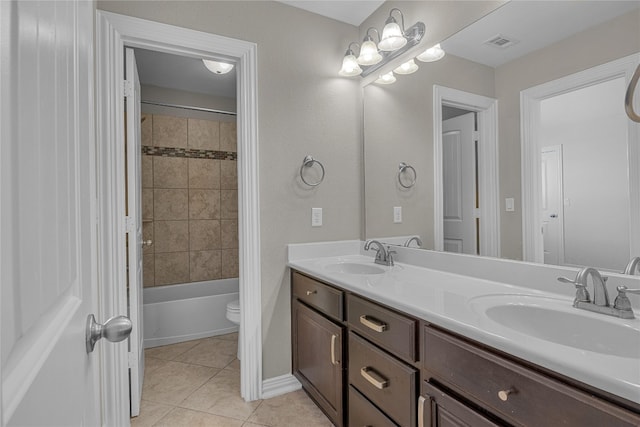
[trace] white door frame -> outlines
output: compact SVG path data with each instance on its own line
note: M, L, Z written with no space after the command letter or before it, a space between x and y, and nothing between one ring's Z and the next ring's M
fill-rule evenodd
M257 45L253 43L103 11L96 11L96 82L98 201L100 250L100 275L104 298L102 302L105 315L126 312L124 221L124 99L122 86L123 74L124 46L137 47L191 57L232 60L237 64L237 99L239 232L240 297L241 313L241 349L243 356L241 374L241 395L247 401L261 398L262 373L261 297L257 114ZM127 355L122 346L103 346L105 360L103 374L105 407L113 409L106 414L105 425L127 425L129 418Z
M478 167L478 185L480 196L479 204L480 212L480 256L500 257L500 239L498 167L498 153L497 116L498 100L438 85L433 85L433 130L434 152L434 250L443 251L444 241L443 218L443 173L442 109L443 105L454 107L477 112L479 134Z
M522 205L523 249L523 261L543 263L544 259L543 237L540 231L541 223L540 203L541 199L541 144L539 140L540 114L540 103L545 99L620 77L624 77L627 85L640 59L640 54L635 54L521 91L520 97L521 125ZM640 146L640 126L628 119L628 165L630 200L629 222L630 228L630 257L640 253L640 218L637 214L640 210Z

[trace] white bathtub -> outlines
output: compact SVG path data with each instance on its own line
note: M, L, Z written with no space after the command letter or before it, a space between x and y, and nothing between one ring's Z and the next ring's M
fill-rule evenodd
M238 327L226 319L226 304L239 298L239 279L235 278L156 287L144 288L143 296L144 347L148 348L230 333L238 331Z

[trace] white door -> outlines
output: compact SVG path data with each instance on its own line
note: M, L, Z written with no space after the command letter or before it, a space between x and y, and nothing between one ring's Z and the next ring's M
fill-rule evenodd
M443 121L443 215L444 251L472 254L477 254L476 197L476 156L474 132L475 126L475 113L469 113Z
M125 48L126 106L126 129L127 217L128 273L129 316L133 324L133 328L130 338L130 388L131 416L139 415L143 382L144 364L142 294L143 287L142 276L143 266L141 202L141 140L140 83L133 49Z
M2 425L88 426L101 424L99 352L88 353L85 344L87 316L96 311L98 295L97 269L95 149L93 89L94 3L69 1L15 2L1 1L0 5L1 29L1 97L0 195L1 304L2 320L1 329Z
M563 206L562 173L562 145L541 148L541 176L542 180L541 187L542 192L541 209L541 230L543 234L543 242L544 264L564 265L563 230Z

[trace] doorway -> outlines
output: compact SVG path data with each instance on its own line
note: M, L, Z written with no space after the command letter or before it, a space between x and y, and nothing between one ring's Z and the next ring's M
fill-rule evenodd
M97 151L99 173L98 186L100 216L108 219L99 233L103 246L101 279L106 285L103 303L106 313L126 311L126 290L124 236L118 231L124 229L124 157L122 136L124 107L122 88L124 47L145 48L189 57L231 61L237 64L238 76L237 98L238 102L237 128L238 146L238 203L241 214L238 219L238 231L242 243L239 253L240 275L239 279L241 314L241 345L243 357L241 380L241 395L247 401L260 399L262 385L261 334L261 301L258 186L256 72L256 44L107 12L97 11L97 50L96 59L98 108L97 123ZM105 377L108 405L114 409L105 422L116 425L126 425L129 419L127 364L128 353L115 351L105 355Z
M471 251L483 256L500 257L500 236L497 161L497 101L494 99L442 86L434 85L433 105L434 177L434 250L445 251L444 211L444 170L443 111L455 109L474 113L477 126L477 155L474 156L476 165L476 179L477 205L473 214L476 232Z

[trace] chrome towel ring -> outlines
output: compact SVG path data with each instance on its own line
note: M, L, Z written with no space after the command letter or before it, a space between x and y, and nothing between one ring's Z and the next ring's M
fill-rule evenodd
M410 188L414 186L416 182L417 176L415 169L411 166L403 162L399 163L399 168L397 176L399 184L404 188ZM402 178L402 174L407 170L411 170L413 173L413 179L409 182L411 183L407 184L403 183Z
M303 182L307 185L313 187L317 186L324 180L325 174L325 170L323 165L318 160L314 159L311 155L307 155L303 160L302 166L300 168L300 177ZM314 163L320 167L321 171L321 176L319 180L315 183L307 181L304 177L303 171L305 167L312 167Z
M633 108L633 98L638 82L640 78L640 63L634 73L632 77L626 92L625 99L625 109L627 114L630 119L636 122L640 122L640 114L636 113Z

